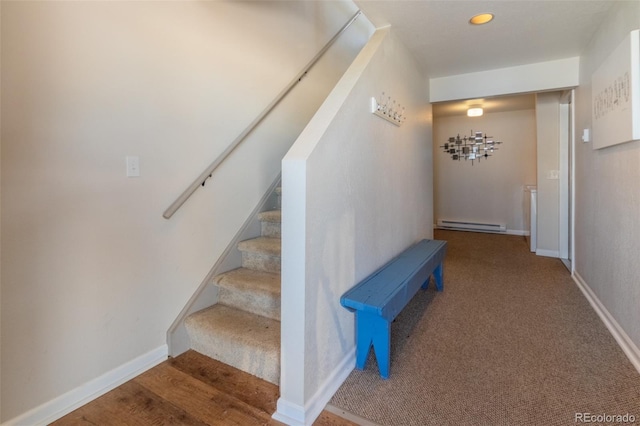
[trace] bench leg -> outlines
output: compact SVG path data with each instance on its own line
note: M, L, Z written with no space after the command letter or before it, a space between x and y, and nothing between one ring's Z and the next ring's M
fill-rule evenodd
M421 289L426 290L427 290L430 283L431 276L428 276L425 282L422 284Z
M436 284L437 291L442 291L443 289L443 267L442 263L440 263L433 272L434 280ZM428 289L428 288L430 281L431 276L429 276L426 281L425 281L421 287L424 290Z
M390 352L390 331L391 323L380 316L360 311L356 311L356 367L361 370L364 369L366 361L371 345L373 345L381 377L385 379L389 378Z
M435 279L437 291L443 291L443 266L442 261L436 268L433 274Z
M356 367L361 370L364 369L366 360L372 343L372 339L370 327L365 313L358 311L356 313Z

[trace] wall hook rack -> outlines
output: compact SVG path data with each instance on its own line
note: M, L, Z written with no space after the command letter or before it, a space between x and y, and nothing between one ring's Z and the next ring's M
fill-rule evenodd
M375 97L371 97L371 111L373 114L386 120L399 127L406 119L405 112L405 108L390 97L385 95L383 91L379 102Z

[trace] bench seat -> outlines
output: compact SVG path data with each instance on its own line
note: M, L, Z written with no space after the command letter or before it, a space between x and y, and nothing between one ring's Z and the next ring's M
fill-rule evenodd
M442 266L446 252L446 241L430 240L425 239L409 248L345 293L341 298L341 305L355 313L356 331L356 368L363 369L371 346L373 345L381 376L385 379L389 377L390 327L393 320L403 309L420 288L427 289L430 277L434 275L437 291L443 291L443 273Z

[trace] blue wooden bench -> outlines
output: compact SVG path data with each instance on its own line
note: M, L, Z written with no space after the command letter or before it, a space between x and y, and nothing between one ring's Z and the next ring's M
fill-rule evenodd
M427 289L430 277L434 275L437 291L443 291L443 262L446 252L446 241L430 240L423 240L408 249L352 288L341 297L341 305L355 313L356 331L356 367L363 370L371 346L373 345L381 377L385 379L389 378L390 350L390 331L392 322L420 288Z

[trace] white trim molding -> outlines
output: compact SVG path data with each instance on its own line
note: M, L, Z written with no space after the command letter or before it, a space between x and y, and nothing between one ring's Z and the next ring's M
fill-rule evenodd
M624 330L597 297L577 271L574 271L573 278L576 283L607 328L636 370L640 373L640 350L626 333Z
M355 346L342 360L327 379L303 407L285 400L281 397L277 403L277 410L272 417L276 420L291 426L299 426L312 425L336 392L347 378L355 366Z
M290 426L304 426L304 422L305 410L303 406L289 402L280 397L277 402L277 410L272 416L272 418L280 422Z
M168 346L165 344L122 365L58 397L3 423L2 426L9 426L30 425L35 426L46 425L58 419L110 391L131 379L166 360L168 356Z

